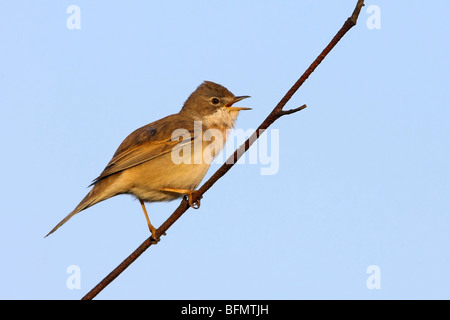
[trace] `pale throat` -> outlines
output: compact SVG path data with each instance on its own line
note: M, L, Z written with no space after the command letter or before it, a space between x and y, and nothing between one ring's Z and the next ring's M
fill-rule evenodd
M235 122L237 118L239 111L229 111L223 108L219 108L212 114L205 116L200 119L207 128L214 128L218 129L222 131L228 130L234 128Z

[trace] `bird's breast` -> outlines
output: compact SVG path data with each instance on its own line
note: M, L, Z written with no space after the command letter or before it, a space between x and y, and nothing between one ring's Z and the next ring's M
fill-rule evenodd
M129 193L144 201L163 201L172 200L181 197L182 195L161 191L165 188L171 188L191 190L195 190L198 186L208 171L210 164L204 162L196 163L188 161L179 163L173 159L170 154L159 157L148 162L124 171L121 178L129 184Z

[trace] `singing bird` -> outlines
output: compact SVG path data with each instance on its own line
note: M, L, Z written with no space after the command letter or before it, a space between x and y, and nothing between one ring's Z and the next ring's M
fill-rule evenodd
M203 140L203 133L210 129L216 130L222 134L222 139L214 139L213 157L222 149L226 141L227 133L234 127L239 111L252 109L232 106L237 102L250 96L236 96L222 85L209 81L205 81L190 95L179 112L146 125L136 130L125 138L101 174L91 184L92 188L75 209L71 212L49 232L46 236L50 235L76 214L102 201L121 194L130 194L138 199L146 218L153 240L158 241L156 234L156 229L151 223L145 206L145 202L170 201L184 196L188 197L190 206L197 206L192 200L192 195L204 177L210 167L211 161L205 161L203 156L199 157L194 154L195 149L203 152L212 142ZM190 149L192 154L182 161L174 161L174 155L185 152ZM186 133L182 138L173 139L176 129ZM200 143L201 148L197 148L193 145Z

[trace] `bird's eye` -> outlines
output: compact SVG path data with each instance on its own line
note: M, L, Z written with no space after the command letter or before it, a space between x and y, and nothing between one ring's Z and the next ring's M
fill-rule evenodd
M220 103L220 99L214 97L214 98L211 99L211 103L214 105L218 105Z

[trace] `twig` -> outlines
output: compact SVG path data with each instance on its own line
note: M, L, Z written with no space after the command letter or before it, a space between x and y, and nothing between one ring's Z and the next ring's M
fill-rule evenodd
M293 114L306 108L306 105L285 111L283 108L286 104L322 61L346 33L357 23L357 19L364 4L364 0L358 0L354 11L327 46L297 81L289 90L258 128L227 160L193 195L193 201L199 200L216 182L230 170L239 159L271 124L281 117L285 115ZM154 243L148 238L129 256L88 293L81 300L91 300L119 275L147 249ZM156 231L156 236L159 237L165 233L181 216L185 212L190 208L188 202L184 199L172 214Z
M282 116L290 114L295 113L302 110L306 108L307 107L305 104L297 108L288 110L282 110L280 111L280 115Z

